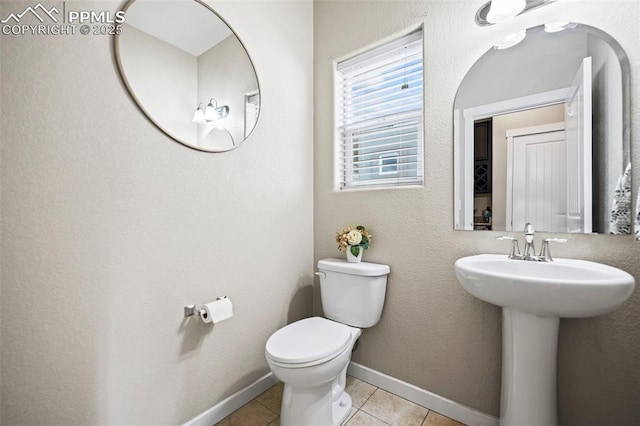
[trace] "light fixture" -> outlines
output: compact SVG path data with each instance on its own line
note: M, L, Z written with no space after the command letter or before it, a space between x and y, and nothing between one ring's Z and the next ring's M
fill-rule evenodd
M490 8L487 14L486 20L490 23L497 23L505 21L516 16L526 8L526 0L491 0Z
M509 36L505 38L494 46L494 49L499 50L506 49L514 46L521 42L526 36L526 28L520 31Z
M197 108L194 114L194 116L192 120L193 122L198 124L206 122L205 121L205 117L204 112L201 107L201 103Z
M509 19L554 2L559 0L491 0L479 8L476 14L475 19L476 24L480 26L489 26Z
M558 32L564 30L569 26L570 22L561 22L547 23L544 25L545 29L545 31L549 33Z
M204 113L204 117L206 121L213 121L217 119L217 115L218 115L216 111L217 107L217 102L212 98L205 109ZM213 102L216 102L215 106Z
M192 121L195 123L200 124L212 122L225 117L229 115L229 107L225 105L218 108L216 99L211 98L208 104L203 112L202 107L201 109L202 104L199 105L196 110Z

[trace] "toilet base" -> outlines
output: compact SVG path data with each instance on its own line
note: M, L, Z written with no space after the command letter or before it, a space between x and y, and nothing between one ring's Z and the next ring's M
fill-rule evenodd
M274 375L284 383L283 394L280 417L280 426L339 426L347 419L352 407L352 399L346 392L346 374L353 346L361 333L360 329L351 326L351 339L348 345L335 357L323 362L306 365L292 365L275 361L267 355L267 362Z
M295 388L291 385L285 383L283 394L280 423L281 426L339 426L347 419L352 407L352 398L341 388L339 394L335 395L337 378L334 382L311 388ZM332 402L332 390L337 399Z
M352 400L350 396L345 392L343 392L342 396L339 400L332 403L333 415L334 425L337 426L341 425L347 418L351 410L352 406Z

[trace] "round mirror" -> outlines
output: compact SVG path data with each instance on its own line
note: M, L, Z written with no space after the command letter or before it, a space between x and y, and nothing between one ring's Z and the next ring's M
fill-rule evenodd
M260 94L258 80L251 60L242 43L233 31L215 11L199 0L178 0L163 2L155 0L130 0L124 8L126 19L121 32L115 38L115 51L120 74L133 99L152 122L169 136L188 147L203 151L220 152L235 148L249 136L256 125L260 110Z
M527 222L533 223L537 230L550 232L626 234L631 232L629 172L630 168L629 64L623 49L612 37L602 31L586 25L565 22L544 25L521 31L489 49L471 68L459 86L454 105L455 196L455 228L520 232Z

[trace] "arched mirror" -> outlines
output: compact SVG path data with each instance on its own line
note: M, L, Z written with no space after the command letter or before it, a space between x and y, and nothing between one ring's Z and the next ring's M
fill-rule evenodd
M121 32L115 38L115 51L120 74L131 95L140 108L155 125L178 142L200 151L221 152L235 148L249 136L256 126L260 110L260 94L257 76L251 60L244 46L232 30L209 6L198 0L131 0L124 7L126 19Z
M630 176L629 67L627 58L621 47L612 37L593 27L571 22L538 26L516 34L490 49L474 64L459 86L454 105L455 187L455 228L520 232L528 221L535 224L536 230L551 232L620 234L631 234Z

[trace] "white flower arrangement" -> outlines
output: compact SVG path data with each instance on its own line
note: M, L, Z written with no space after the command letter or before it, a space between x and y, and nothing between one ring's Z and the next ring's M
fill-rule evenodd
M348 249L352 255L357 257L363 249L368 249L371 241L372 235L367 232L364 227L359 225L355 227L349 226L337 233L336 237L336 241L338 244L338 249L344 252Z

